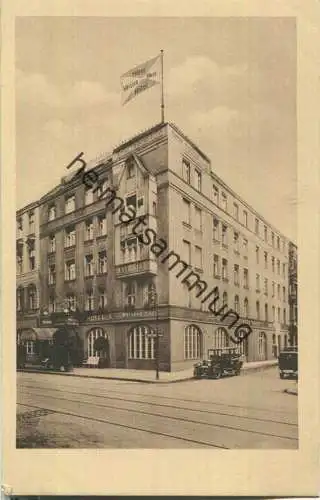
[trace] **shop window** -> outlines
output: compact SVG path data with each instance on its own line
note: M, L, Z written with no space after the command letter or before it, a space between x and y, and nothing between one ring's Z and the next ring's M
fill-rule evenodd
M129 359L155 359L155 339L149 335L150 333L150 328L145 326L137 326L132 329L129 335L128 340L128 355Z
M184 341L184 345L185 359L197 359L201 358L202 352L202 332L196 325L190 325L185 328Z

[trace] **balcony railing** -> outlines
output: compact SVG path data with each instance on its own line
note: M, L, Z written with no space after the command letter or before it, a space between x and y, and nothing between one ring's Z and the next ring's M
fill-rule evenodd
M116 267L116 277L118 278L129 277L127 276L146 274L157 275L157 261L148 259L146 260L138 261L127 263L121 264Z

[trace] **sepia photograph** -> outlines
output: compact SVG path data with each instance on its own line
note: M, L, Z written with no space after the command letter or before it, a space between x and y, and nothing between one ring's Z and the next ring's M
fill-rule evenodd
M16 234L17 448L159 448L294 449L299 448L297 383L298 367L296 84L296 24L293 18L102 18L30 17L16 19L16 117L17 191Z

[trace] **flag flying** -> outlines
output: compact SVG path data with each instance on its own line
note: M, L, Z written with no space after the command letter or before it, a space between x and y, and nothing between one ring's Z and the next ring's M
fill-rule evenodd
M161 79L161 74L159 60L160 62L160 55L159 55L141 64L130 70L121 76L122 98L122 104L125 104L145 90L146 90L160 83Z

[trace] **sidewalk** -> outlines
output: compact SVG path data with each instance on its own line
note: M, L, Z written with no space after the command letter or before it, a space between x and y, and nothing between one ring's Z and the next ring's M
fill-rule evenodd
M180 382L193 379L193 367L186 370L171 372L160 372L158 381L155 377L155 370L135 370L111 368L104 368L100 369L96 368L76 368L71 372L59 372L46 370L34 367L28 367L20 371L32 373L38 372L50 374L81 377L103 379L117 380L148 383L169 383ZM278 364L276 360L271 361L267 361L244 363L241 371L241 375L270 368Z

